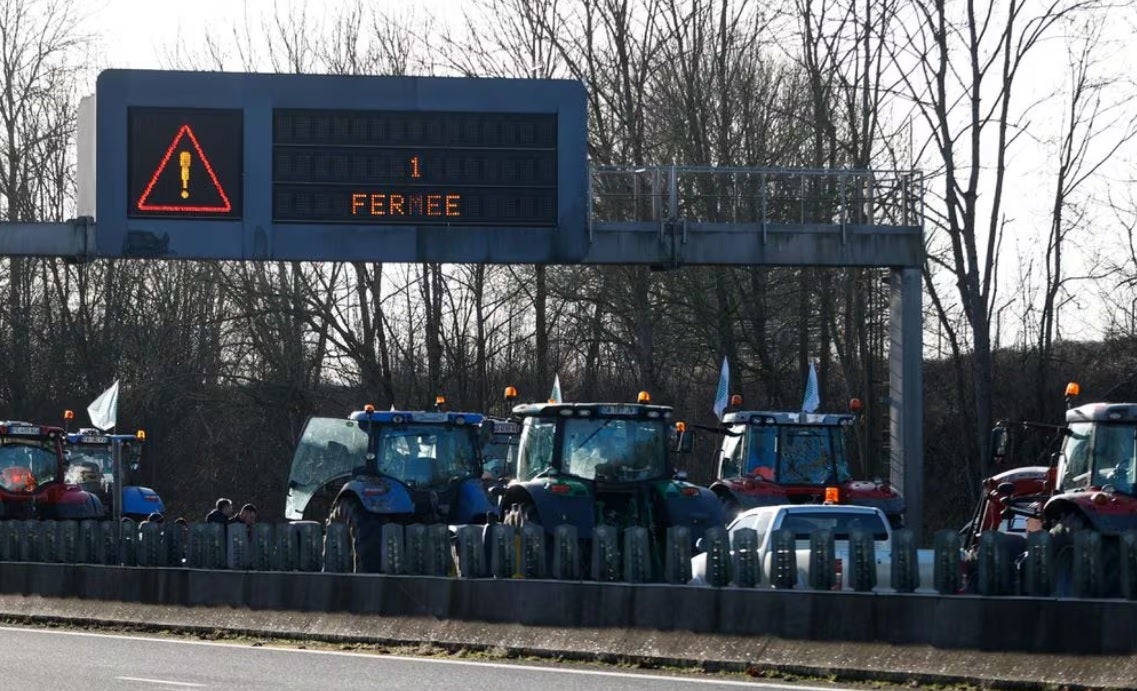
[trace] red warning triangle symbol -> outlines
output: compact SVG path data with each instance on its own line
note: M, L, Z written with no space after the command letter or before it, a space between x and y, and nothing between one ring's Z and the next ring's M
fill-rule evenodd
M226 213L231 211L232 205L211 164L190 126L186 124L179 129L136 204L138 210L154 212L179 212ZM201 180L202 167L209 182L205 185ZM182 149L175 161L174 155L180 144ZM196 156L190 155L190 145ZM188 146L182 142L188 138Z

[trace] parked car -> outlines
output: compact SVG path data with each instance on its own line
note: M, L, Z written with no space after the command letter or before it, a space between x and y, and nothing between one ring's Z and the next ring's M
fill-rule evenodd
M777 529L786 528L794 531L798 579L798 588L806 588L809 581L810 535L816 531L826 529L832 531L835 543L835 557L842 566L841 589L851 588L848 581L849 535L857 529L873 533L875 557L877 564L877 589L889 589L891 581L892 528L886 515L879 508L850 505L815 505L788 505L756 507L741 513L726 527L733 543L735 532L746 527L757 532L759 558L763 571L763 582L768 584L772 561L771 548L771 536ZM934 561L931 549L917 551L921 587L932 586ZM707 556L704 552L692 557L692 585L706 585Z

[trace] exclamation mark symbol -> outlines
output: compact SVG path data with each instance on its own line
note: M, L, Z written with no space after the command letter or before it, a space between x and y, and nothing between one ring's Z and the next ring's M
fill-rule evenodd
M186 200L189 196L188 187L190 172L191 154L187 151L181 151L179 154L179 162L181 170L181 180L182 186L181 197Z

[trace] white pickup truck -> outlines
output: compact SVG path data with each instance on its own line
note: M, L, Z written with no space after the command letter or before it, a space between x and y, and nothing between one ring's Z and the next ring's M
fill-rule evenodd
M810 535L817 530L827 529L833 533L835 544L835 556L842 567L842 589L850 589L849 534L856 529L873 533L877 575L876 591L891 591L891 545L892 533L888 520L880 510L872 507L848 505L824 505L810 504L770 506L753 508L738 515L727 528L733 545L734 533L740 529L749 528L756 531L758 540L758 552L763 572L763 584L769 586L772 560L771 549L771 536L776 529L787 528L794 532L798 579L797 588L807 588L809 580L810 552ZM917 550L921 592L929 590L933 584L934 553L930 550ZM692 584L706 585L706 553L700 553L692 558Z

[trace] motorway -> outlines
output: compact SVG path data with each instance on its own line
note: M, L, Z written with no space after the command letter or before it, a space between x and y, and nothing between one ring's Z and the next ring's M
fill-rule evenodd
M838 691L849 687L737 680L723 677L669 676L580 666L556 666L394 656L364 653L256 646L245 643L223 643L183 639L116 635L54 629L0 627L0 649L4 650L4 687L11 689L59 689L82 688L88 691L148 689L275 689L335 689L339 691L370 689L421 691L425 689L493 689L497 691L580 691L587 688L609 691L704 691L750 689L776 691Z

